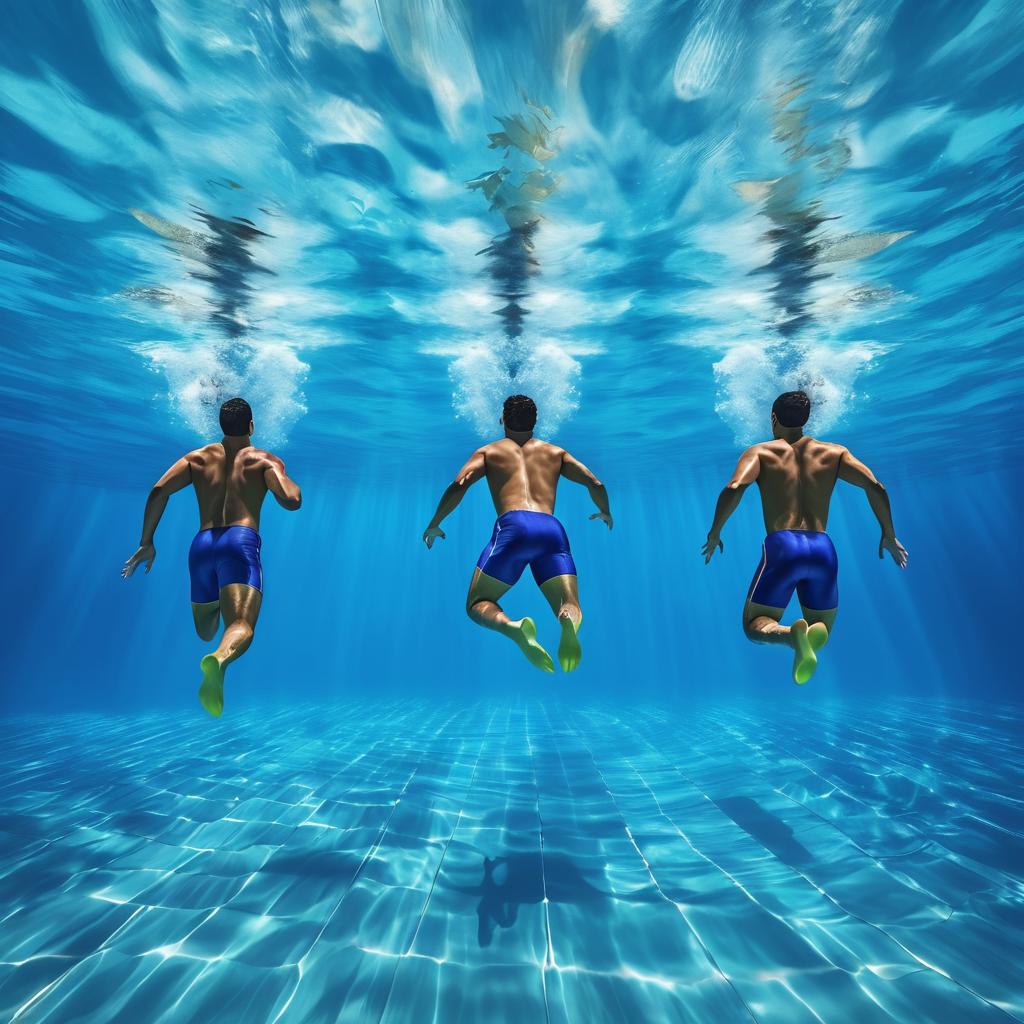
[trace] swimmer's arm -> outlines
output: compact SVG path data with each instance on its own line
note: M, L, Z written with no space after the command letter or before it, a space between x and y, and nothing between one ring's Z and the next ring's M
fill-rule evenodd
M121 573L123 578L129 578L140 563L146 563L146 573L150 571L157 552L153 543L156 530L171 495L192 483L191 467L187 457L182 457L167 470L150 490L145 506L142 531L138 549L125 563Z
M436 538L445 539L445 534L440 528L441 522L458 506L469 487L484 477L486 473L486 464L484 448L476 450L446 489L442 495L434 515L423 534L423 539L429 550Z
M886 489L869 468L857 459L846 449L841 449L837 478L864 490L873 513L878 521L882 534L879 546L879 559L883 558L885 550L889 552L893 559L900 568L905 568L908 563L908 552L898 540L895 535L890 502Z
M284 462L277 457L268 454L268 464L263 473L266 486L280 506L290 511L298 510L301 506L302 497L300 487L286 474Z
M610 530L613 526L613 520L610 510L608 493L601 481L583 464L567 452L563 452L560 472L563 477L572 482L580 484L586 487L592 500L599 511L590 516L590 520L599 519L605 523Z
M760 461L757 446L748 449L742 453L732 477L718 497L713 522L701 552L705 559L705 564L709 563L716 548L724 553L724 545L720 538L720 533L727 521L738 506L746 490L759 477Z

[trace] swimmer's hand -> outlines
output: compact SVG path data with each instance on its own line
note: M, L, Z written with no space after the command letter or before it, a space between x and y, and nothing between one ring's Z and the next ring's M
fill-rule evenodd
M610 531L613 527L613 518L610 513L599 512L589 516L589 520L601 519L608 527Z
M887 550L895 562L901 569L906 569L909 559L909 553L898 540L895 536L887 536L883 533L879 545L878 555L880 560L884 558L884 552Z
M431 549L435 540L439 538L446 539L446 534L438 527L428 527L423 534L423 539L428 549Z
M701 550L701 553L704 557L705 565L709 564L715 552L716 548L724 554L724 544L719 537L709 533L706 541Z
M147 545L141 545L131 557L125 562L121 572L122 578L126 579L132 576L136 568L142 563L146 563L146 573L149 573L156 556L156 550L154 545L151 544Z

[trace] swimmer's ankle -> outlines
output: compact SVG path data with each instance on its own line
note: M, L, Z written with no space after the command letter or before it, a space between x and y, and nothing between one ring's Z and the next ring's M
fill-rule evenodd
M790 647L796 650L808 631L808 624L805 619L801 618L795 620L789 627L781 627L777 632L784 633L786 641Z
M525 617L518 620L508 620L499 626L500 631L508 637L516 639L521 635L523 623L525 621Z
M563 620L568 620L572 625L575 632L578 632L582 624L583 618L581 610L577 607L573 608L565 608L559 611L557 618L558 618L560 625Z

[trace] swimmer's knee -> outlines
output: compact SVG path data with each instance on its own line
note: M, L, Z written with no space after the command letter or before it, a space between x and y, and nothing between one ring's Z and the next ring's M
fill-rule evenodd
M204 641L212 640L216 635L220 622L219 608L216 614L207 614L194 617L194 626L197 636Z

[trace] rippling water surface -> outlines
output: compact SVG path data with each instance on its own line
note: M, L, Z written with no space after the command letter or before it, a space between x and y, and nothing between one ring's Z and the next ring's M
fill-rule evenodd
M91 0L81 4L9 4L1 46L5 430L32 455L42 430L58 434L69 460L94 461L97 441L136 453L155 431L179 444L208 434L218 400L240 390L254 398L264 442L318 447L322 460L433 451L439 438L467 442L494 429L494 401L513 388L537 394L545 428L632 457L680 451L693 460L763 431L765 401L787 385L809 386L818 402L813 427L857 440L881 428L894 454L951 463L1012 457L1021 439L1019 417L1010 417L1020 363L1023 14L1015 2L657 3L652 0L480 3L329 0L201 4L164 0L139 5ZM966 419L989 439L983 455L940 444L947 424ZM60 407L64 386L75 389L74 429L68 431Z

